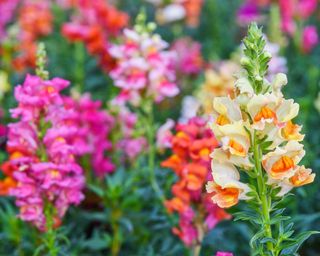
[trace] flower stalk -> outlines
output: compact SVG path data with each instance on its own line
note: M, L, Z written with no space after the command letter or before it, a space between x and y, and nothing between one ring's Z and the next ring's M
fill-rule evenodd
M260 198L262 211L263 219L264 223L263 223L261 228L265 228L265 237L273 239L272 238L272 232L270 222L270 205L271 199L268 194L267 192L267 188L265 182L265 176L263 172L261 167L262 157L262 153L258 143L256 135L254 135L254 151L255 169L257 173L258 194ZM269 242L267 242L267 246L268 250L273 251L274 247L273 243Z
M150 184L156 195L162 204L166 201L156 179L155 168L155 159L156 155L155 140L155 135L154 114L154 105L152 100L147 100L145 106L145 113L146 129L147 133L148 149L148 172Z
M287 222L291 217L283 215L285 209L281 203L291 189L311 183L315 177L311 170L299 165L299 163L305 154L301 142L305 136L300 133L301 126L294 124L293 120L298 114L300 106L291 99L285 99L281 91L282 87L288 82L284 73L277 74L272 81L268 81L266 77L271 54L265 51L266 42L261 31L255 23L249 26L248 36L243 40L244 46L244 55L241 61L244 71L235 83L234 95L226 97L215 97L213 102L214 120L210 125L221 146L212 153L212 171L213 181L208 182L207 191L213 194L212 200L224 209L237 204L241 200L245 200L249 204L247 208L235 214L237 220L243 220L248 221L255 225L258 230L250 242L254 256L268 256L295 255L303 241L316 232L307 232L294 236L293 224ZM250 183L242 181L245 175Z
M46 231L44 241L46 245L48 252L49 255L52 256L57 256L60 250L58 245L56 243L57 233L55 228L54 227L54 209L50 203L47 203L44 210L45 211L46 223Z

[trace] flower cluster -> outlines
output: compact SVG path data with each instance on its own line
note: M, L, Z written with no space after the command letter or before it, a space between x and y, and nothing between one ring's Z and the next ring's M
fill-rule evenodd
M172 150L173 154L166 160L162 162L162 166L172 169L178 177L178 181L172 186L172 193L174 197L164 203L170 213L175 212L179 213L179 228L173 228L173 233L179 236L186 245L190 246L201 242L203 233L213 228L219 221L231 217L211 201L210 196L203 192L204 185L207 181L212 179L210 172L210 160L209 155L212 150L217 146L217 142L212 133L206 126L206 121L201 118L197 117L192 119L186 124L177 124L176 129L177 133L171 137Z
M240 52L237 52L234 56L234 60L218 62L219 63L213 63L213 69L207 69L205 73L205 80L196 95L199 104L201 104L201 109L205 114L209 115L213 112L212 105L212 100L216 97L229 95L228 96L233 99L235 97L236 91L235 85L236 77L241 73L240 62ZM268 79L274 79L277 73L283 73L287 72L287 61L284 57L280 55L280 47L278 44L269 42L264 34L264 39L266 40L266 44L265 49L272 54L273 58L269 61L269 68L266 75ZM244 46L242 44L238 49L243 50Z
M69 97L64 97L64 104L67 109L75 110L74 115L70 117L69 123L73 123L74 126L78 128L77 135L73 137L74 144L78 145L76 149L77 153L76 154L81 156L86 155L90 155L91 159L91 165L96 175L100 177L115 170L115 166L106 154L112 150L112 143L110 140L110 133L114 125L114 118L106 111L101 109L102 103L99 101L93 101L90 96L90 94L84 94L84 95L76 99Z
M182 74L185 75L196 75L200 73L203 67L204 63L204 61L201 54L201 44L197 42L192 41L190 38L182 38L175 41L172 46L171 49L177 53L178 57L176 63L176 68L177 72Z
M110 40L112 37L117 36L123 27L127 25L128 21L128 15L125 13L118 10L110 4L103 0L97 0L93 1L87 0L79 0L73 5L77 8L77 13L71 22L64 24L62 31L63 35L73 42L81 41L85 44L89 53L98 57L103 70L108 71L114 67L114 61L108 52L111 45Z
M124 103L129 102L133 105L139 105L142 98L149 97L158 102L162 101L166 97L172 97L178 94L179 90L175 82L175 72L173 64L176 56L174 52L164 50L169 45L156 34L152 34L148 31L141 31L141 26L136 26L134 30L125 29L123 42L119 45L113 45L110 50L111 55L117 60L116 68L112 70L110 74L114 80L115 86L121 88L121 92L117 97L116 101Z
M273 4L277 4L280 12L281 20L281 27L282 31L292 37L296 34L299 36L301 35L300 41L302 52L309 53L319 42L318 33L316 27L312 25L309 25L301 28L298 24L306 20L315 13L318 7L318 0L280 0L277 2L273 3L269 0L263 0L259 1L247 0L240 8L238 12L238 20L239 24L248 24L253 21L258 21L262 20L261 9L269 7ZM302 28L302 31L297 31L301 29Z
M49 219L58 224L71 204L79 204L83 198L81 190L84 185L84 179L81 167L76 163L75 158L76 150L77 146L72 143L73 138L78 128L68 123L69 116L74 114L74 110L65 108L63 104L63 100L60 95L60 91L68 86L69 82L59 78L55 78L51 80L43 80L37 76L27 75L26 79L23 84L16 87L15 92L15 97L19 104L17 108L11 110L12 118L21 118L18 122L9 124L7 148L9 155L9 159L8 168L11 172L9 177L13 177L17 184L15 188L10 189L9 194L16 197L16 203L20 210L19 218L32 223L41 230L46 230ZM47 216L48 209L50 209L50 216Z
M318 1L316 0L279 0L279 4L281 15L281 19L282 27L283 31L292 35L296 30L297 28L296 20L305 20L309 18L317 9L318 5Z
M229 96L216 97L213 101L213 121L209 124L221 146L212 152L212 171L213 181L208 182L207 191L213 194L212 200L221 207L226 208L237 204L240 199L249 199L247 193L251 190L247 184L241 181L239 169L254 177L261 177L261 162L269 186L274 189L279 189L278 196L282 196L294 187L298 187L310 183L314 180L315 174L311 174L311 170L298 165L305 153L303 145L299 143L305 137L300 133L301 127L292 121L298 115L299 105L291 99L286 100L280 90L287 82L286 76L280 72L271 83L262 78L266 75L267 65L271 57L269 53L264 51L265 42L262 38L261 31L255 26L251 26L248 37L244 40L246 56L242 60L242 64L247 72L246 76L238 79L235 84L237 93L233 99ZM254 63L260 63L256 67Z
M174 0L169 2L162 0L145 0L151 3L157 7L156 18L160 24L164 24L173 22L185 19L188 26L193 27L198 26L202 7L204 0Z
M13 63L16 69L21 71L28 67L35 67L36 61L37 39L50 33L52 29L52 23L53 17L50 8L51 6L50 1L36 0L27 0L22 2L22 4L19 9L18 25L19 29L17 41L22 42L17 45L18 56L15 58Z

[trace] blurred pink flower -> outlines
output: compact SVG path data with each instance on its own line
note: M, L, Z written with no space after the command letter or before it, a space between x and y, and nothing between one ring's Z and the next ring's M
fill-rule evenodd
M3 39L6 35L6 25L10 22L13 17L15 10L17 7L20 0L1 0L0 3L0 39Z
M171 49L177 53L176 63L176 67L177 71L183 74L190 75L195 75L200 73L203 67L204 62L202 58L201 51L201 47L200 43L192 41L190 38L183 38L176 40L172 46Z
M172 130L175 124L173 120L171 119L167 119L167 120L164 124L160 126L157 132L157 138L156 140L157 148L161 150L167 148L171 147L171 141L173 134L172 136L171 128Z
M123 162L127 160L132 161L139 156L139 155L147 146L147 140L142 136L138 133L136 133L136 127L138 119L137 115L129 110L126 106L122 105L114 105L113 108L118 107L117 113L114 114L115 120L115 128L113 132L118 134L117 136L120 138L115 145L115 149L121 153Z
M128 159L129 157L129 160L134 160L142 151L142 150L146 147L147 143L146 139L144 137L140 137L138 138L130 138L122 139L118 142L117 146L122 149L121 150Z
M302 38L302 46L303 52L308 53L310 53L314 47L318 45L319 41L319 37L318 35L317 28L314 26L306 26L303 31Z
M318 3L318 0L299 0L297 4L296 3L297 9L298 14L301 18L306 19L308 18L316 11Z
M74 99L69 97L65 97L65 106L69 109L75 109L75 114L70 121L74 123L78 130L78 136L74 136L74 142L77 146L77 154L82 156L86 154L90 155L92 167L96 175L100 177L115 170L115 165L112 163L111 158L105 155L112 150L112 143L110 140L110 133L114 125L115 120L108 112L102 109L102 102L92 100L90 94L84 94L78 99Z
M179 224L179 228L176 228L178 227L173 228L173 233L179 237L184 243L185 245L190 246L192 245L194 241L196 241L198 237L198 233L196 228L193 223L193 220L195 216L195 214L191 207L188 208L188 209L181 214L180 215Z
M84 186L84 178L81 167L75 161L76 148L72 143L73 138L76 134L77 130L73 125L68 122L72 111L66 109L63 104L63 100L60 95L60 91L69 85L69 82L59 78L55 78L51 80L45 81L36 76L27 75L24 83L15 88L15 97L19 104L17 108L11 110L12 117L21 119L18 122L9 124L7 149L10 156L9 159L10 163L13 167L13 177L17 182L17 186L11 189L9 193L16 198L16 204L20 209L19 217L23 220L31 222L41 230L45 230L46 226L46 218L44 210L47 204L51 204L55 211L53 218L57 221L61 219L71 204L79 204L84 197L81 191Z
M233 254L229 252L217 252L216 256L233 256Z
M134 105L140 105L140 97L150 97L157 102L161 101L166 97L172 97L178 94L179 90L175 82L175 73L173 65L176 55L174 52L164 50L168 46L166 42L161 39L159 35L153 35L146 33L140 34L134 30L124 29L124 40L122 44L114 45L110 48L110 55L117 60L116 67L110 74L114 81L115 86L121 88L120 97L115 101L120 102L129 102Z
M287 33L291 35L295 32L296 28L296 23L295 19L300 19L305 20L311 16L315 11L317 8L318 1L316 0L279 0L279 5L281 14L282 30Z
M259 6L254 1L250 0L249 1L245 1L244 4L242 4L237 12L237 20L238 24L248 24L254 21L257 21L261 19L261 15L260 13Z

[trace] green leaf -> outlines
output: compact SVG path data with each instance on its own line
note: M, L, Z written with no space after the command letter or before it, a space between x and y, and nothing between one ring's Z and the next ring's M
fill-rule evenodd
M256 221L260 218L256 213L252 212L245 211L247 212L238 212L234 214L234 221L243 220L247 220L252 221L252 220ZM257 222L260 223L260 221Z
M289 216L279 216L272 218L272 220L270 222L271 225L277 224L283 221L285 221L291 219L291 217Z
M281 251L281 255L291 255L295 253L296 253L303 243L305 241L312 235L317 234L319 234L320 232L316 231L307 231L298 235L293 239L296 241L289 243L285 244L282 246L283 250Z
M253 248L254 248L254 244L258 239L262 238L265 232L265 231L266 230L262 229L259 231L251 238L250 243L250 247Z
M100 197L103 197L104 196L104 192L103 189L98 186L91 184L89 184L88 187L90 190Z
M276 239L270 237L266 237L264 238L259 242L262 243L266 243L270 242L274 244L275 245L276 245L277 241Z

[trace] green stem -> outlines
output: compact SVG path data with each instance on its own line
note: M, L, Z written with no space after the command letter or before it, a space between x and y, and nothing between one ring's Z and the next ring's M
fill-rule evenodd
M113 210L111 217L111 224L113 232L113 237L111 247L111 255L114 256L120 255L119 254L121 246L121 236L119 224L119 220L121 216L121 213L118 211L117 210Z
M257 172L258 193L260 197L262 210L263 224L265 231L265 236L268 238L273 238L272 235L272 231L270 221L270 205L271 199L268 194L267 192L267 188L265 182L264 175L263 171L261 167L262 157L262 153L258 143L257 142L257 137L255 133L254 135L254 154L255 168ZM273 256L274 254L274 247L273 243L269 241L268 243L267 241L267 248L270 253L271 251Z
M57 256L59 251L59 249L57 245L56 244L56 231L54 228L54 221L53 217L54 215L54 211L53 207L49 202L45 207L46 227L46 231L45 240L48 252L50 256Z
M153 103L150 99L147 103L146 108L146 112L147 116L146 117L147 124L146 130L147 128L147 135L149 151L148 152L148 167L150 183L154 191L161 202L164 203L165 199L161 190L157 182L155 172L155 158L156 154L155 141L155 134L153 110Z
M196 242L192 248L192 255L195 256L199 256L201 251L202 243L204 236L204 230L203 223L203 219L201 220L200 218L200 221L196 221L196 226L198 234L198 238Z

